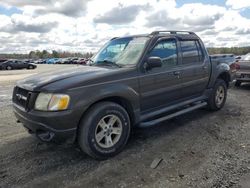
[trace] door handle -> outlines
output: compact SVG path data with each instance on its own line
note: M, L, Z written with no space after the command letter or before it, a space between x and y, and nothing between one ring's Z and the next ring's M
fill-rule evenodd
M172 73L176 76L179 76L180 75L180 71L175 71Z
M206 66L201 67L204 69L202 70L205 70L209 68Z

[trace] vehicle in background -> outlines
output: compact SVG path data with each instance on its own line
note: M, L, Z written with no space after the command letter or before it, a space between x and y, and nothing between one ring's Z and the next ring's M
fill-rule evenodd
M0 59L0 63L2 63L8 60L6 59Z
M8 60L3 59L1 60L0 61L0 70L2 70L2 64L3 64Z
M70 57L68 58L64 58L61 62L60 64L76 64L76 62L78 59L79 58L74 58Z
M241 84L242 83L246 82L250 82L250 53L248 53L248 54L244 56L237 62L237 66L236 79L235 86L239 87Z
M46 60L46 64L55 64L59 62L61 60L58 58L49 58Z
M242 56L237 56L235 57L236 61L237 62L242 59Z
M28 63L24 61L18 60L9 60L7 61L6 61L0 65L2 70L6 70L21 69L35 69L37 66L36 65L32 63Z
M29 133L34 134L42 141L47 142L58 140L78 142L81 149L89 155L98 159L105 159L113 156L122 151L128 141L132 128L136 126L145 127L153 126L176 116L204 107L214 111L220 110L224 106L227 96L227 90L233 78L230 65L236 61L231 55L214 58L210 57L200 38L194 32L172 31L157 31L150 34L121 37L111 39L90 61L90 66L70 68L54 72L37 75L19 81L14 89L12 99L16 117L27 129Z
M70 58L70 60L69 64L77 64L79 59L78 57L73 57L75 58Z
M61 63L62 64L69 64L70 58L62 58Z
M76 57L74 58L70 58L70 60L69 64L77 64L86 65L88 60L85 58L80 58Z
M36 64L86 64L87 61L85 60L87 59L75 57L70 57L68 58L54 58L40 59L33 62Z
M56 62L55 64L65 64L66 58L61 58L57 61Z
M44 59L38 59L40 60L35 60L34 63L37 64L46 64L46 60Z
M64 58L64 61L63 59L62 64L70 64L71 62L71 58Z
M61 64L62 60L61 58L54 58L54 64Z
M82 58L78 60L77 59L76 64L85 65L86 65L88 60L84 58Z

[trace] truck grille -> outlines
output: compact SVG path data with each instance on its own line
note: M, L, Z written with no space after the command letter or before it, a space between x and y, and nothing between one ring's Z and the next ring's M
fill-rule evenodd
M19 106L20 106L27 110L29 102L29 99L31 95L31 91L30 93L29 91L19 87L15 87L13 93L13 102Z

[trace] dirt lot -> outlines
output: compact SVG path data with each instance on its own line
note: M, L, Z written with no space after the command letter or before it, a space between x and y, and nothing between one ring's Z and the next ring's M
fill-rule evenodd
M24 70L6 72L0 71L0 188L15 187L34 187L38 188L61 187L131 187L175 187L239 187L250 188L250 85L244 85L240 88L233 88L229 91L227 103L221 111L212 113L203 109L184 115L151 128L134 130L125 151L113 158L105 161L95 161L80 151L77 147L70 145L63 145L43 144L26 132L21 124L17 124L12 112L11 101L11 94L15 81L29 75L53 69L65 68L61 65L40 65L38 69L30 71ZM149 168L155 158L163 159L156 169Z

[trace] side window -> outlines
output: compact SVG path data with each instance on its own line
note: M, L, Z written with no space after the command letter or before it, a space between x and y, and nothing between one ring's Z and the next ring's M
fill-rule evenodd
M200 56L201 50L200 52L200 53L199 53L197 41L191 40L193 41L189 40L191 41L180 41L182 53L182 60L183 64L190 64L200 62Z
M196 41L196 43L198 50L199 55L199 59L202 63L204 60L204 53L203 53L201 45L199 41Z
M160 41L153 49L149 54L149 57L154 57L152 56L160 57L162 60L163 67L168 67L175 66L177 63L177 48L176 41L174 40L163 40L165 41Z

